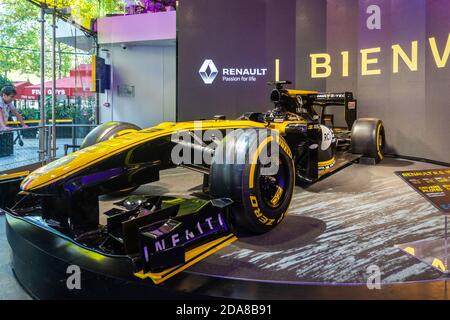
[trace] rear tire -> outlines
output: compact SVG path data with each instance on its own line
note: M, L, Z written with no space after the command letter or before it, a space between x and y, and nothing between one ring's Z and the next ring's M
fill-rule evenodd
M273 229L282 221L286 214L290 204L295 183L295 172L292 153L284 139L274 131L259 129L237 130L230 134L221 142L216 150L210 170L209 190L212 197L230 198L235 201L231 222L235 228L242 228L253 233L264 233ZM263 175L263 170L267 169L268 165L263 165L265 153L273 160L278 161L279 165L267 175Z
M377 164L384 158L386 146L386 141L384 125L381 120L373 118L362 118L354 122L351 134L351 139L352 153L361 154L365 157L374 159Z

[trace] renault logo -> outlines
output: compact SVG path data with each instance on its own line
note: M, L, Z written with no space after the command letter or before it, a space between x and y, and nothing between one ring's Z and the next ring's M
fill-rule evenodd
M199 73L205 84L212 84L218 74L218 70L214 63L211 59L206 59L208 60L205 60L199 71Z

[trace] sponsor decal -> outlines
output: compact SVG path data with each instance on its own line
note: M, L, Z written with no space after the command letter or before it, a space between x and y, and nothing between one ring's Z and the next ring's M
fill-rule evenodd
M206 59L202 65L199 71L199 73L204 83L208 85L213 83L215 79L218 74L218 70L214 63L211 59Z
M250 201L255 215L261 223L268 226L272 226L274 224L275 220L276 219L271 219L265 216L262 212L259 206L257 198L254 196L250 196Z
M144 256L147 262L151 259L149 253L159 252L179 246L186 245L199 240L213 234L228 231L228 226L221 212L216 215L208 216L199 220L188 226L182 228L176 232L167 234L168 235L160 234L161 238L156 240L150 247L146 246L144 248ZM157 236L158 229L151 232Z
M332 130L325 126L321 125L322 138L321 149L322 151L326 151L327 150L331 147L332 143L335 143L336 141L335 136Z
M221 75L221 82L256 82L259 78L267 76L268 69L266 68L245 66L246 67L225 67L219 70L215 63L212 59L205 59L199 70L199 74L203 81L207 85L211 85L216 79L219 74Z

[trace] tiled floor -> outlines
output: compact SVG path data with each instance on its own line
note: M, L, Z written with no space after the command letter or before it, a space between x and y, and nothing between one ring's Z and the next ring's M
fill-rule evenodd
M36 139L23 139L23 146L19 146L18 144L14 145L14 153L9 156L0 157L0 172L24 166L35 163L39 161L39 157L38 153L39 149L39 141ZM62 157L64 154L64 145L67 144L72 145L73 142L72 139L57 139L57 157ZM78 139L74 142L81 143L81 139ZM71 149L68 151L71 152Z
M27 300L32 299L23 289L17 281L12 271L11 267L10 254L10 250L9 245L6 238L5 229L5 216L0 214L0 300Z

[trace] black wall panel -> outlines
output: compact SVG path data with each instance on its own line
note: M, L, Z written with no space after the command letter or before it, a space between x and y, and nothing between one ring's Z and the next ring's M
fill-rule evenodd
M180 0L178 47L178 120L192 120L206 118L219 114L236 117L247 111L264 111L272 108L269 99L270 89L266 82L275 80L275 59L280 58L281 77L295 81L295 0L232 0L228 1L210 0ZM223 81L223 68L232 69L257 69L266 75L256 76L256 81ZM205 84L198 72L206 59L212 59L219 73L212 84Z
M227 1L210 0L181 0L179 15L178 108L179 120L207 118L215 114L224 114L233 117L247 111L263 111L271 107L267 97L270 90L264 83L274 79L274 58L281 58L281 79L295 80L296 88L335 91L353 91L358 100L359 116L381 118L386 124L390 151L397 154L419 157L450 163L450 60L446 54L450 49L450 1L446 0L266 0ZM267 74L250 83L238 82L230 83L222 82L219 75L212 85L205 85L197 72L205 59L213 59L219 70L230 67L241 68L247 67L268 68ZM310 54L327 53L331 59L331 75L321 78L312 78ZM393 72L394 56L392 46L399 45L407 56L411 59L411 44L417 40L417 70L411 70L400 57L398 73ZM379 75L362 75L363 62L361 49L379 48L379 52L370 54L369 59L377 59L376 63L370 64L369 69L380 69ZM369 28L367 21L371 19L374 11L367 10L374 7L379 9L380 19L379 28ZM435 39L440 59L444 59L444 66L438 67L430 45L430 38ZM348 75L343 76L343 65L342 52L348 52Z

